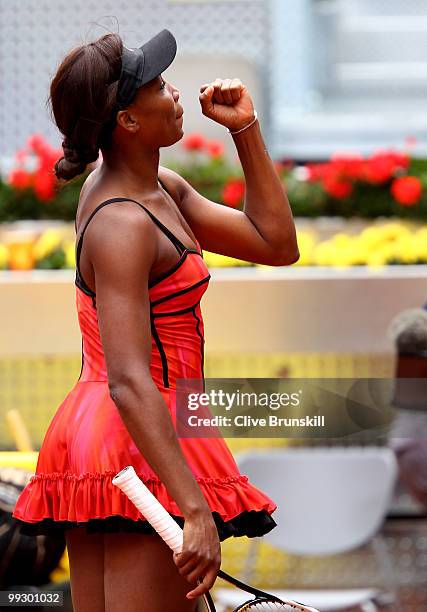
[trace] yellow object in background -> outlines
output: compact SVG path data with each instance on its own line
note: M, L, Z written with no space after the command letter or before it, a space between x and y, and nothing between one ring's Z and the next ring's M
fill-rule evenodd
M50 577L51 581L55 583L60 583L69 580L70 574L69 564L69 560L67 548L66 547L64 553L61 558L57 567L51 572Z
M6 246L0 243L0 270L2 269L6 269L7 265L8 257L8 250Z
M11 270L31 270L34 268L35 260L33 254L33 246L31 242L20 242L18 243L10 243L8 246L8 265Z
M70 240L64 240L63 245L62 245L64 250L66 263L66 267L69 268L74 268L76 264L75 251L75 245L74 241Z
M18 451L27 452L33 451L33 446L27 429L19 411L15 409L12 409L6 412L6 420L17 449Z
M56 228L48 228L37 240L33 246L33 255L36 260L42 259L51 253L55 249L61 246L64 236L64 231Z
M8 267L12 270L29 270L34 268L35 260L33 249L35 241L35 234L34 230L26 230L22 229L10 231L6 234L3 240L7 250L7 261Z
M36 468L38 456L38 452L18 452L0 451L0 467L9 467L13 468L26 470L30 472L34 473Z

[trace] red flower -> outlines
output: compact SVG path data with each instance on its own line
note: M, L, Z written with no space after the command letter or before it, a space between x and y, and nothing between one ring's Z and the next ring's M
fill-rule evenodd
M53 149L49 149L44 151L39 157L38 162L38 170L42 170L46 172L53 172L54 166L57 160L63 156L63 152L58 150Z
M338 154L332 157L331 165L334 172L339 175L341 179L351 179L355 180L360 179L363 171L364 161L362 157L355 155Z
M397 153L395 152L391 154L393 157L395 161L398 168L399 169L408 169L408 168L410 164L410 156L405 153Z
M393 152L380 152L375 154L369 159L365 163L364 175L366 180L370 183L375 184L385 183L395 176L396 172L400 169L407 169L409 165L409 159L407 155Z
M39 200L46 201L52 200L55 194L55 189L56 179L54 174L46 171L43 169L37 171L34 176L34 186L33 184L34 191L37 196Z
M206 147L209 153L212 158L218 158L222 156L224 151L224 146L222 142L214 140L213 140L206 143Z
M9 184L18 189L23 189L28 188L31 184L32 179L32 175L28 172L22 169L14 169L9 175L8 180Z
M54 172L54 165L59 158L62 157L62 150L54 149L40 134L35 134L27 138L26 149L18 151L15 156L18 167L9 174L9 183L16 188L20 189L31 187L39 200L44 201L48 201L54 199L57 182ZM31 163L31 166L36 168L30 172L24 168L28 157L33 158L35 164Z
M243 179L231 179L227 181L227 182L222 192L222 201L227 205L233 207L237 207L241 203L244 196L245 190L245 183Z
M393 182L391 189L392 197L400 204L404 206L411 206L415 205L420 201L422 194L422 183L418 178L410 176L398 178Z
M330 163L317 163L315 164L307 164L306 169L307 167L308 173L308 182L316 182L322 180L330 167Z
M323 181L323 187L326 193L333 197L337 199L346 199L351 193L353 188L351 183L347 180L342 179L335 176L328 176Z
M46 149L50 148L48 144L45 140L42 135L38 134L34 134L27 139L27 147L31 150L38 155L42 155Z
M22 165L21 164L25 163L28 154L26 150L20 150L16 152L15 156L15 160L18 164Z
M182 144L186 150L200 150L204 149L206 145L206 141L203 135L199 133L190 134L182 140Z

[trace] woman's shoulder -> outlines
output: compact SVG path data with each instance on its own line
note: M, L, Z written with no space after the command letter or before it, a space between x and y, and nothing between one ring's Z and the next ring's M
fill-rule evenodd
M80 191L78 205L76 213L76 227L79 227L80 223L80 219L85 218L85 209L87 209L87 202L91 199L90 195L96 178L96 167L86 178L84 182Z
M99 187L97 179L98 177L99 168L96 167L90 172L84 181L79 195L79 204L91 199L91 193L99 191Z
M76 228L79 228L84 225L95 209L100 207L105 203L118 195L117 190L111 188L111 185L107 186L100 181L97 176L98 172L98 168L95 168L86 178L82 186L79 197L78 205L76 213Z
M99 168L95 168L86 178L81 188L76 216L76 223L77 229L89 217L94 208L102 202L108 199L113 195L117 195L117 189L112 189L110 184L108 190L98 178L98 174ZM179 180L180 178L178 174L168 168L159 165L158 174L159 180L177 205L179 208L181 203L181 193Z
M181 183L183 179L174 171L166 167L159 165L159 169L158 173L160 181L162 181L167 190L178 206L181 204L182 194Z

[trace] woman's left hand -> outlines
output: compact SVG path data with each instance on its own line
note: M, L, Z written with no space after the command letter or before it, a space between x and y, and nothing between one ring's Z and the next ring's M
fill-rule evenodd
M202 113L209 118L223 125L232 131L238 130L249 124L254 117L254 105L246 87L238 78L230 79L221 79L217 78L214 82L205 84L200 87L200 92L199 99L202 109Z

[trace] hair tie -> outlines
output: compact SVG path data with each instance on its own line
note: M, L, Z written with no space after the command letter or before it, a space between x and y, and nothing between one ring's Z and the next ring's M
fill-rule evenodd
M79 147L74 145L70 139L66 137L62 142L62 147L64 152L64 156L67 161L71 163L78 164L87 164L97 160L99 153L99 148Z
M62 142L62 147L64 152L64 156L67 161L71 163L77 164L78 163L82 163L82 160L80 156L80 153L76 147L74 146L69 138L65 138Z

